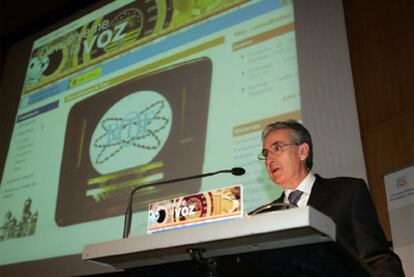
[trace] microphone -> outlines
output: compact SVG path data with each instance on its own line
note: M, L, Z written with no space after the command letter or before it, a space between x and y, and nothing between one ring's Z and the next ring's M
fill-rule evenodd
M245 174L245 172L246 172L244 168L239 167L235 167L231 169L231 173L236 176L240 176Z
M261 213L268 212L272 211L285 210L293 208L297 208L298 207L290 203L276 202L277 203L272 203L263 205L248 213L249 216L252 216Z
M235 176L240 176L245 174L245 169L240 167L236 167L226 170L221 170L213 172L185 177L168 180L146 184L138 186L131 190L125 214L123 234L123 238L127 238L129 236L131 227L132 217L133 195L134 197L135 192L141 189L152 186L157 186L176 182L185 181L193 179L202 178L218 174L225 173L230 173Z

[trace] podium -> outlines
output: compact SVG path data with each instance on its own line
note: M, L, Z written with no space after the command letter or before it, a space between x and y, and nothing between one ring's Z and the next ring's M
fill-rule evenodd
M335 273L335 276L375 276L368 267L343 243L336 236L335 224L331 219L310 206L298 208L255 215L243 218L201 225L154 234L133 237L94 244L86 245L81 259L119 269L123 269L135 272L140 272L142 276L157 276L156 272L160 272L160 276L168 276L165 272L182 272L181 276L198 276L189 272L195 269L193 260L198 263L216 258L214 262L219 276L226 276L230 274L234 276L274 276L281 272L290 271L282 276L301 276L291 272L303 271L311 273L304 276L318 276L328 273ZM150 275L145 275L145 271L151 271ZM254 272L259 270L263 274L258 274ZM193 255L198 252L198 258ZM237 268L241 273L233 274L237 272ZM285 265L290 265L288 270ZM221 275L220 272L228 272Z

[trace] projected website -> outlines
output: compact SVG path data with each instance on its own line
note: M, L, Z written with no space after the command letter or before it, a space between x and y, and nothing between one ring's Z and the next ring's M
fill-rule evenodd
M280 190L269 181L262 162L256 158L261 149L261 130L266 124L279 120L301 118L293 9L291 1L244 1L240 0L206 1L116 1L35 41L32 50L12 138L0 187L0 214L4 218L0 225L0 265L80 253L86 244L121 238L127 199L132 188L144 184L241 166L248 172L240 178L230 174L145 189L135 196L132 235L145 235L148 205L154 202L240 183L244 186L244 210L249 211L274 198ZM41 245L42 251L29 251Z

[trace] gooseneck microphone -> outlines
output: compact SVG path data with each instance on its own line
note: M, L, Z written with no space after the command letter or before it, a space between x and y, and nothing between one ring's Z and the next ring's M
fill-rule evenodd
M240 167L236 167L226 170L221 170L214 172L185 177L168 180L157 182L141 185L136 187L132 189L130 193L126 210L125 215L124 221L123 238L127 238L129 236L131 227L132 217L133 195L134 197L135 192L143 188L157 186L176 182L185 181L193 179L202 178L218 174L225 173L230 173L235 176L240 176L245 174L245 169Z
M246 172L244 168L239 167L235 167L231 169L231 173L236 176L240 176L245 174L245 172Z

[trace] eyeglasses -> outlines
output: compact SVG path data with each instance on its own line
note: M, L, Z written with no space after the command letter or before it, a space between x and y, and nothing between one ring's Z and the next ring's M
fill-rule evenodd
M263 149L260 154L259 152L258 159L261 160L266 160L268 157L270 152L273 155L279 154L285 151L285 147L292 146L297 146L301 144L295 143L284 144L282 143L275 143L271 145L271 147L267 150L268 149Z

